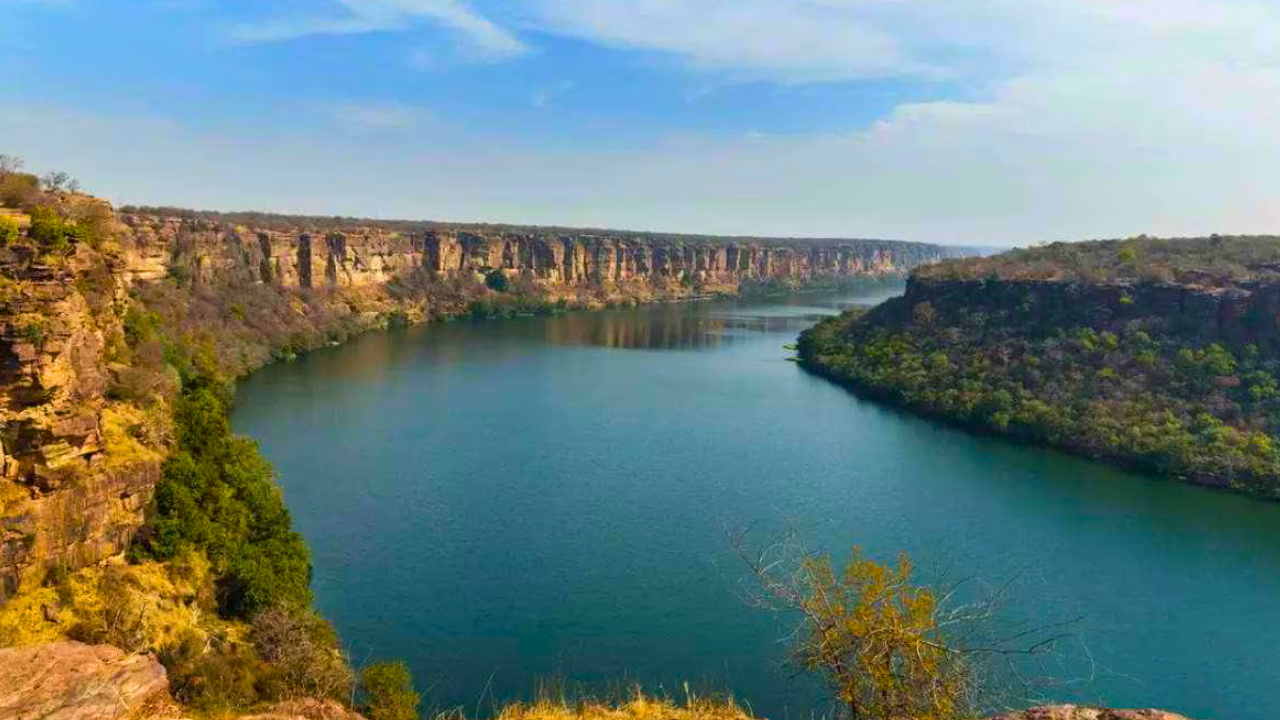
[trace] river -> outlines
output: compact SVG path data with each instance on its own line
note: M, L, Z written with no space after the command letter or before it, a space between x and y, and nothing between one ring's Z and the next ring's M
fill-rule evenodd
M795 527L812 547L844 558L853 544L884 560L905 549L926 571L977 576L977 586L1015 579L1008 615L1046 624L1081 617L1048 674L1066 683L1043 691L1048 696L1120 706L1157 706L1218 720L1275 720L1280 709L1280 506L1136 475L1082 459L973 435L869 403L798 368L784 347L820 316L896 293L901 286L869 284L856 290L767 300L706 302L489 322L458 321L377 334L264 369L241 383L233 425L256 439L275 466L297 527L314 551L316 604L339 630L357 663L393 657L407 659L429 704L485 715L499 702L546 692L616 692L636 683L681 699L686 681L701 691L731 692L756 713L777 720L820 712L813 688L784 663L788 619L749 606L727 530L752 526L761 542L780 527Z

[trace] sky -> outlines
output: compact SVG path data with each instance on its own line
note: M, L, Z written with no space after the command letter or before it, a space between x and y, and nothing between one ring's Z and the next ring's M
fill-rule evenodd
M122 203L374 217L567 225L699 233L890 238L994 246L1101 237L1280 232L1280 2L1251 0L0 0L0 152L24 157L30 170L65 169L91 191Z

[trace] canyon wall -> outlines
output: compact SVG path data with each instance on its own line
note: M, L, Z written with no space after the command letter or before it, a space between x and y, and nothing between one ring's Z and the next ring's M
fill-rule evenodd
M801 283L822 277L884 276L904 273L921 264L942 259L947 251L936 245L874 240L792 240L493 229L442 226L402 230L367 224L343 224L337 229L322 230L304 224L281 230L277 221L267 228L203 217L179 217L128 213L122 218L135 240L137 250L131 270L137 279L159 279L173 272L189 272L197 282L261 282L285 288L319 289L376 285L418 269L442 278L467 277L497 269L528 279L549 293L567 289L604 289L624 283L666 286L672 283L696 284L706 291L735 291L744 281L781 280Z
M1083 326L1115 330L1137 320L1147 329L1184 338L1199 344L1217 342L1236 347L1253 344L1270 351L1280 350L1280 282L1242 282L1226 288L1155 282L1084 283L1071 281L988 279L942 279L911 277L903 297L881 309L885 315L897 314L901 320L908 320L915 305L927 302L938 315L978 311L1000 316L1002 323L1039 326L1049 329Z
M943 257L939 246L886 241L729 238L270 217L262 221L196 213L130 212L117 215L112 241L95 249L80 244L68 258L42 257L28 245L0 250L0 475L0 604L24 582L38 582L51 567L79 568L124 550L143 521L169 440L169 409L159 384L178 382L155 347L148 375L131 366L139 352L128 345L126 316L132 306L165 316L172 342L190 342L191 333L212 341L222 370L236 375L269 361L283 345L292 353L381 325L392 312L414 319L464 312L470 300L504 297L485 287L484 274L500 268L521 292L590 306L616 300L645 301L738 291L752 282L780 282L792 285L828 278L894 275ZM198 306L198 316L172 317Z

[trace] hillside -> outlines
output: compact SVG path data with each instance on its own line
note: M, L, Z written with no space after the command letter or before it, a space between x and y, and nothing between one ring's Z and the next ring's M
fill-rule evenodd
M849 314L823 322L803 335L800 345L804 365L871 397L978 430L1047 445L1145 470L1270 498L1280 497L1280 391L1280 238L1216 237L1191 239L1142 238L1044 246L991 257L953 260L915 270L904 295L861 316Z

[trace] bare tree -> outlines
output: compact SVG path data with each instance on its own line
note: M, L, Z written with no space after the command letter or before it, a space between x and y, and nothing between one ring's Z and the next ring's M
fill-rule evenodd
M354 680L353 673L339 650L336 635L329 624L311 609L276 605L260 612L252 620L250 638L259 656L277 670L281 681L279 686L285 700L309 697L340 699L349 698Z
M61 171L50 171L40 179L45 188L52 191L63 191L73 180L72 176L68 173Z
M1027 628L998 622L997 612L1007 594L1009 583L984 599L966 604L955 601L959 584L940 590L913 583L914 566L904 553L894 565L876 563L854 547L851 562L838 574L827 557L804 548L794 532L787 532L756 552L747 547L746 533L731 534L731 542L750 571L748 602L758 607L798 614L800 620L790 639L794 663L824 680L851 720L892 720L900 718L947 720L976 716L980 707L991 700L996 685L995 660L1053 654L1058 642L1070 636L1057 631L1070 623ZM1024 681L1015 661L1002 676Z
M20 172L25 164L23 160L16 156L4 154L0 154L0 178L12 173Z

